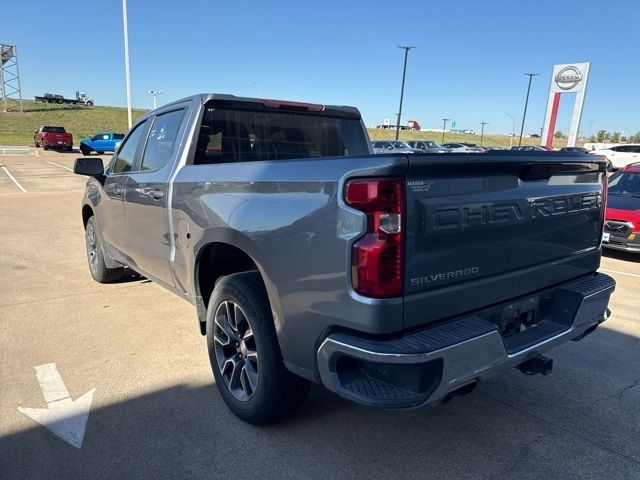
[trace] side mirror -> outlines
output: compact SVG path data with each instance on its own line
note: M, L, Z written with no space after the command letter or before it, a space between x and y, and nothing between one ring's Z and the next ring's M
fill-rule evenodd
M73 170L75 174L83 175L93 177L101 181L104 177L104 168L103 164L102 159L98 158L77 158L75 161Z

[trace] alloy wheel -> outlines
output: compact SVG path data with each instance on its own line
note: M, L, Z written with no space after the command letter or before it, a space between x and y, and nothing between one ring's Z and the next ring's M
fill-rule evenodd
M230 393L239 401L248 401L254 395L258 382L258 355L252 327L245 313L238 304L230 300L224 300L218 307L215 313L214 338L214 351L218 369L225 384Z

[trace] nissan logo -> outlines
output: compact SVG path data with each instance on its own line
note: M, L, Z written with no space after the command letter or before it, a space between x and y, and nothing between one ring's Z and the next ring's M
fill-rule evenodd
M580 71L577 67L573 66L566 66L555 76L554 80L558 87L563 90L570 90L576 87L582 79L582 75Z

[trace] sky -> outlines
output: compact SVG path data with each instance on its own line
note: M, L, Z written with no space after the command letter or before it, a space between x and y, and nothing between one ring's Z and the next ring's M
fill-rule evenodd
M402 120L417 119L424 128L442 128L442 118L455 119L457 128L480 130L480 122L487 122L485 133L510 133L513 115L519 133L529 72L541 74L533 80L524 133L540 133L554 63L592 62L581 127L583 136L601 130L640 132L640 27L640 3L636 0L509 0L458 0L453 2L325 0L319 1L284 1L128 0L129 42L133 107L151 108L151 89L163 91L159 104L202 92L210 92L356 106L361 110L366 125L381 124L386 117L394 121L398 108L404 53L397 45L416 46L409 54ZM17 45L23 96L28 98L48 92L70 96L82 89L100 105L126 106L122 0L66 0L56 3L27 0L3 0L0 43ZM562 97L556 131L569 129L573 98L568 93Z

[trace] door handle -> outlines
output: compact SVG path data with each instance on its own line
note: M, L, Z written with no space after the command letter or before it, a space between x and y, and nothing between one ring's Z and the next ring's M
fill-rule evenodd
M165 195L164 191L157 189L153 189L151 190L145 192L145 193L155 199L162 199L164 196Z

